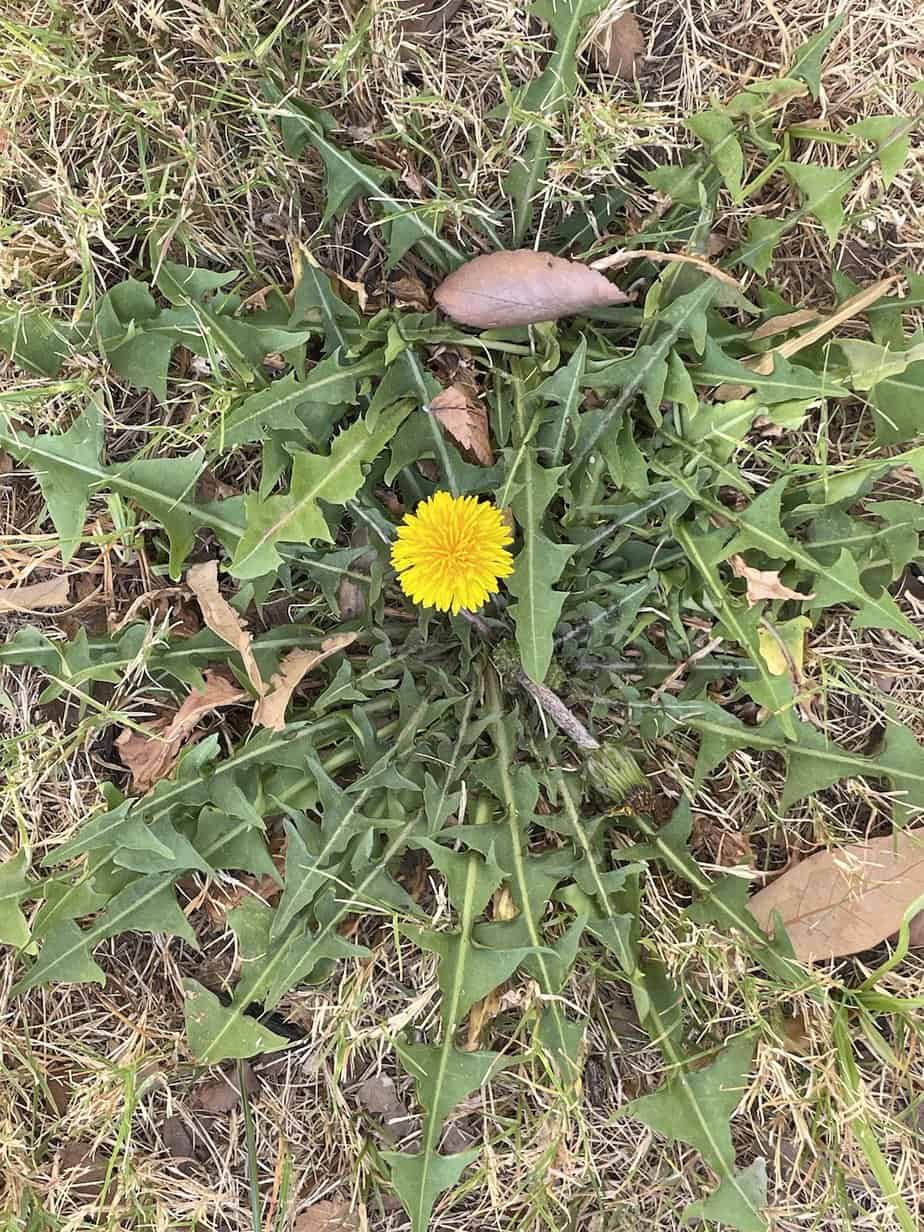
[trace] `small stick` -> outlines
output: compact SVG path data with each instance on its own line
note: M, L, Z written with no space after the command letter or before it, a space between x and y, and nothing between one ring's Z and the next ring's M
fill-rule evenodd
M536 683L529 678L524 671L519 670L516 677L518 683L533 699L540 711L548 715L564 734L568 736L578 748L584 751L592 751L601 748L599 743L553 691L546 686Z

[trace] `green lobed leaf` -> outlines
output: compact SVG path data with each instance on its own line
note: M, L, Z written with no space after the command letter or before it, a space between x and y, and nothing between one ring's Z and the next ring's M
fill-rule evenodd
M804 208L820 222L832 248L845 221L842 199L849 185L844 183L844 173L841 169L791 162L782 163L782 170L802 194Z
M101 300L96 313L95 324L102 351L116 373L131 384L143 389L149 389L159 402L167 400L167 375L170 359L179 336L171 330L155 330L148 328L161 314L147 285L135 279L128 279L112 288Z
M669 1076L664 1086L654 1093L632 1101L620 1111L620 1115L630 1116L671 1141L681 1141L694 1147L713 1168L727 1172L735 1163L729 1123L746 1090L748 1073L754 1053L754 1040L747 1037L740 1037L724 1045L717 1058L704 1069ZM739 1198L747 1200L747 1193L739 1190Z
M382 1157L389 1167L391 1180L398 1197L411 1216L412 1232L428 1232L432 1225L430 1219L435 1204L440 1195L457 1183L462 1173L479 1155L478 1149L459 1152L448 1156L433 1152L413 1154L383 1152Z
M20 907L22 900L41 894L38 883L28 877L29 857L26 848L21 848L15 855L0 865L0 944L22 949L29 945L31 938L29 927Z
M737 136L736 126L730 117L717 110L709 110L690 117L685 121L686 125L702 142L723 179L734 201L741 200L742 177L744 170L744 154Z
M92 950L101 941L129 930L178 935L194 948L198 948L195 935L177 903L171 881L158 874L136 878L110 899L105 909L87 930L81 930L69 920L54 924L49 931L36 961L12 989L10 993L20 993L44 983L105 981L102 971L92 959Z
M341 505L355 496L364 481L363 464L374 460L408 414L409 408L400 403L381 414L372 433L360 419L333 439L329 456L300 451L294 455L290 488L287 493L262 500L254 493L245 498L246 528L235 553L230 570L238 578L255 578L275 570L282 560L276 545L280 542L308 542L315 539L333 543L333 536L318 501Z
M689 1204L684 1210L681 1217L684 1224L694 1221L714 1221L742 1232L766 1232L767 1222L760 1210L767 1205L767 1173L765 1160L759 1157L750 1166L723 1180L715 1192L705 1199Z
M567 594L554 588L574 550L574 545L553 543L542 530L543 517L557 490L565 468L543 468L538 463L536 449L528 449L524 462L522 486L510 505L523 534L523 545L514 562L514 572L506 581L506 588L517 601L509 610L514 622L524 671L539 684L545 679L552 657L554 631Z
M184 1012L187 1043L192 1054L198 1058L209 1057L215 1039L220 1036L222 1040L221 1059L245 1059L286 1047L290 1041L262 1026L255 1018L245 1015L235 1018L231 1027L226 1027L226 1010L217 996L192 979L183 980L184 995Z
M0 420L0 440L7 451L20 462L33 467L51 518L59 537L63 562L67 562L79 546L90 496L103 445L103 421L100 407L96 399L91 399L83 412L65 432L58 434L42 434L32 437L17 432L9 420Z
M845 15L838 15L818 32L806 40L797 48L787 73L788 77L806 82L814 100L819 98L821 86L820 81L821 67L826 53L831 43L844 24Z

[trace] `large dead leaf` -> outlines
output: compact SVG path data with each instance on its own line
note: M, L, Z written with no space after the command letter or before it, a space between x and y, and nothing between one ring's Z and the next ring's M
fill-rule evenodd
M334 634L322 642L320 650L298 649L289 652L280 663L280 671L272 675L269 691L257 701L253 714L254 726L263 726L279 732L285 727L285 711L297 686L308 672L332 655L352 644L356 639L357 633Z
M636 63L645 53L645 39L635 14L630 11L624 11L611 19L595 33L591 43L591 49L594 60L603 71L627 80L632 80L636 73Z
M788 588L780 582L779 572L758 570L748 565L740 555L734 555L729 558L735 577L746 579L746 599L749 608L764 599L792 599L802 601L814 599L814 593L805 594Z
M224 677L208 669L204 674L205 687L203 691L191 690L172 719L161 719L149 725L145 733L126 729L117 738L116 743L122 763L132 772L132 790L143 793L171 772L177 761L181 747L202 717L210 711L235 703L245 697L244 692Z
M247 628L246 623L221 595L218 588L217 561L208 561L191 567L187 573L186 582L198 600L203 619L208 628L240 654L247 676L258 695L262 697L266 688L252 651L252 636Z
M0 613L9 611L30 612L40 611L46 609L66 606L69 602L69 576L61 575L44 581L16 588L0 589Z
M427 408L458 446L463 454L485 466L493 466L494 458L491 442L487 411L478 398L476 392L460 382L456 382L434 397Z
M892 835L836 850L819 852L793 867L755 895L748 906L762 928L772 930L774 913L778 911L797 956L801 961L818 961L865 951L898 931L906 910L924 891L924 828L913 831L899 831Z
M548 321L602 307L629 302L629 297L600 273L582 264L530 249L520 249L483 255L464 264L448 276L434 291L434 300L448 316L460 323L480 328L506 327Z

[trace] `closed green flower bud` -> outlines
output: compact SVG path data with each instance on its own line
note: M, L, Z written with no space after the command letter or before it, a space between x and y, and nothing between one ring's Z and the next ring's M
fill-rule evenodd
M644 812L650 808L651 793L648 782L632 753L616 741L609 741L590 754L584 764L589 782L596 792L624 812Z

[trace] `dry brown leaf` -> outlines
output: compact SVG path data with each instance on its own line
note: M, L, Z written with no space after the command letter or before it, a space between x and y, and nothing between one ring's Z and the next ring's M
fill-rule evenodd
M166 1119L161 1126L161 1136L168 1154L175 1159L195 1159L195 1154L192 1136L182 1117L175 1115Z
M280 671L272 675L269 691L257 701L253 714L254 726L263 726L275 731L282 731L285 725L285 710L295 690L305 675L324 660L353 643L357 636L356 632L332 635L322 642L320 650L296 649L288 653L280 663Z
M487 411L475 392L461 383L454 383L436 395L426 408L437 420L458 446L463 454L485 466L493 466L494 458L491 442Z
M821 315L816 309L807 308L795 310L789 313L774 317L757 327L751 336L751 341L763 340L781 333L788 332L802 325L811 323L819 319Z
M403 11L400 20L402 33L411 38L431 38L441 33L466 0L399 0L399 7Z
M630 81L635 77L637 61L644 56L646 45L644 36L635 14L629 10L614 17L594 35L591 46L594 59L601 70Z
M218 588L217 561L208 561L191 567L187 573L186 582L198 600L203 619L208 628L240 654L248 678L259 697L267 691L252 651L252 636L247 628L246 623L221 595Z
M692 265L708 275L742 292L742 285L731 275L712 264L704 256L687 253L669 253L656 250L638 248L621 250L592 262L589 268L600 271L623 267L642 257L655 263L675 263Z
M132 790L143 793L171 772L176 763L182 745L203 716L210 711L235 703L245 697L244 692L220 674L210 670L204 673L205 688L202 692L192 689L172 719L162 718L149 725L145 732L125 729L115 741L122 762L132 772Z
M394 1082L387 1074L379 1073L365 1080L357 1090L356 1095L358 1102L369 1112L380 1120L384 1126L399 1138L407 1133L413 1119L404 1101L398 1096Z
M758 570L748 565L740 555L734 555L729 558L735 577L746 579L746 599L749 608L764 599L793 599L803 601L815 598L814 592L805 594L788 588L781 583L779 572Z
M294 1220L293 1232L356 1232L359 1226L348 1202L339 1200L325 1200L314 1204Z
M85 1140L75 1140L67 1144L61 1152L59 1159L60 1170L64 1174L63 1183L71 1199L81 1204L97 1203L101 1196L108 1170L109 1156L101 1150L95 1149L93 1143Z
M861 290L847 300L831 315L820 319L814 326L803 333L758 356L747 358L742 362L757 374L766 376L773 374L776 356L786 359L820 340L844 323L865 311L896 288L901 279L901 275L892 275ZM742 383L726 383L717 388L714 395L717 400L727 401L743 397L752 386Z
M497 987L480 1000L474 1003L470 1010L466 1028L466 1039L460 1046L461 1050L466 1052L478 1050L481 1046L482 1034L488 1024L496 1017L500 1010L502 997L502 989Z
M530 248L486 254L467 262L448 276L434 291L434 300L448 316L460 323L480 328L508 327L548 321L601 307L629 302L630 297L599 273L585 265Z
M430 308L430 298L429 293L420 279L413 275L401 275L388 283L388 291L398 306L409 308L418 312L427 312Z
M794 866L750 899L748 906L762 929L771 930L775 911L779 913L799 961L819 961L865 951L898 931L904 912L924 891L924 827L829 851L821 851Z
M40 582L15 588L0 589L0 613L9 611L30 612L39 611L43 609L67 606L69 602L69 577L65 574Z
M237 1065L222 1073L217 1077L201 1083L192 1094L191 1104L194 1109L208 1116L225 1114L233 1110L240 1101L240 1090ZM245 1088L251 1099L257 1096L260 1090L260 1081L250 1064L245 1061L242 1066Z

